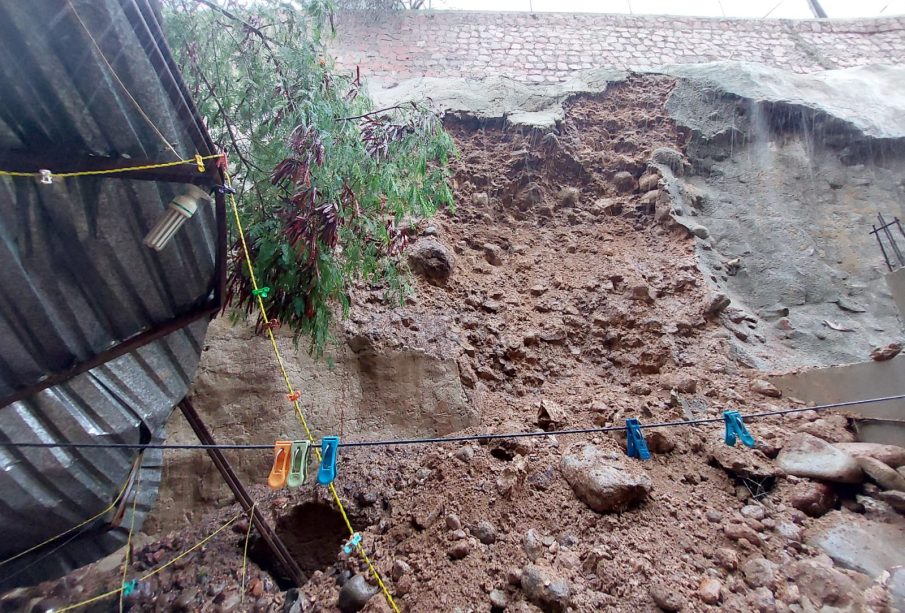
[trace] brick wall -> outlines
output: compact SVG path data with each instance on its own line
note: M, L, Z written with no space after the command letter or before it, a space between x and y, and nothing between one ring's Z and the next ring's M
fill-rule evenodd
M801 73L875 63L905 63L905 17L856 20L755 20L553 13L509 13L408 11L392 13L348 12L336 16L338 34L333 46L340 67L360 65L371 79L394 80L417 76L481 77L502 74L527 82L559 82L575 71L596 67L637 68L666 64L726 60L756 61Z

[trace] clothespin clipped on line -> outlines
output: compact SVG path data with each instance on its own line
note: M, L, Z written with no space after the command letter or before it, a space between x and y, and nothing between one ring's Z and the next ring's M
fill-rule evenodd
M268 286L264 286L257 289L252 290L252 295L256 297L260 296L262 298L267 298L271 289Z
M122 587L122 592L124 597L128 597L134 592L138 585L138 579L133 579L124 583Z
M641 426L639 420L635 418L626 419L627 449L627 455L642 460L649 460L651 457L643 435L641 431Z
M290 402L295 402L299 400L300 396L300 392L298 391L294 391L288 394L287 393L287 397Z
M273 489L280 489L286 485L290 467L291 457L291 452L293 443L289 441L276 441L274 448L274 459L272 468L268 478L268 485Z
M194 162L195 160L197 167L199 173L204 173L206 169L205 166L204 161L201 155L196 153L194 157Z
M290 466L286 481L286 485L290 488L296 488L302 485L307 479L310 444L306 439L302 441L293 441L291 446L290 455Z
M322 438L321 457L321 464L317 475L317 479L320 484L326 486L331 484L335 478L339 441L339 437L333 436L326 436Z
M53 183L53 177L51 171L47 169L40 169L38 172L38 177L41 184L48 184L48 185Z
M356 532L352 536L349 540L343 547L343 552L347 555L351 554L353 550L357 548L361 542L362 537L360 533Z
M730 446L735 446L737 437L746 446L750 448L755 447L755 439L749 432L744 424L741 416L738 411L725 411L723 414L725 425L725 443Z

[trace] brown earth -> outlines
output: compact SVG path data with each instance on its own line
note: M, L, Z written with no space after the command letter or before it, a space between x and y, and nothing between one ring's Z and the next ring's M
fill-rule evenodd
M672 81L648 77L631 79L598 97L582 97L569 102L566 120L556 136L459 121L448 126L460 149L455 178L458 209L421 228L453 249L457 265L445 285L416 281L417 291L403 308L385 305L378 291L359 290L353 314L342 334L376 352L388 347L429 348L432 343L456 342L461 380L482 410L481 424L462 433L536 430L542 406L547 428L583 428L621 424L630 416L649 422L716 416L730 408L749 413L790 404L749 391L754 374L732 360L726 329L704 316L712 300L696 264L692 237L670 220L668 198L643 178L651 152L662 146L682 151L683 137L662 109ZM368 551L403 611L558 611L568 606L575 611L701 610L768 611L808 610L804 585L787 574L793 562L812 559L826 568L827 557L802 541L801 533L816 521L790 506L792 480L738 467L753 463L768 467L789 436L800 429L833 441L852 441L844 416L806 413L749 423L759 450L728 450L722 442L722 424L688 426L646 433L654 454L649 462L620 458L623 465L646 471L653 488L646 501L621 513L597 513L581 502L558 470L563 456L589 443L623 457L624 435L608 434L342 450L337 486ZM237 603L246 523L240 521L197 552L148 581L130 600L136 610L283 610L279 573L253 534L245 602ZM251 493L287 540L310 579L302 588L308 611L335 610L341 582L363 564L340 553L346 530L322 487L314 485L277 493L255 484ZM239 512L235 505L212 512L196 525L137 548L129 577L165 561ZM91 567L17 595L52 594L65 604L119 584L119 570L100 572ZM870 576L845 570L853 586L840 604L884 610ZM776 579L761 584L747 559L763 557L776 565ZM842 513L857 513L853 490L840 490ZM367 603L366 611L389 610L378 594ZM723 470L713 456L738 459L734 470ZM114 598L86 610L111 610ZM559 585L569 592L566 599L549 592ZM640 179L652 189L643 194L633 183Z

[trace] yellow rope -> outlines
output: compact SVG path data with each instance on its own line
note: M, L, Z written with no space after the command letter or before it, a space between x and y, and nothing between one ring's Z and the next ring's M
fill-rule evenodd
M199 160L208 160L222 157L223 154L214 154L206 156L197 156L191 159L184 159L176 161L151 164L120 168L101 170L82 171L62 173L50 173L50 177L57 179L75 177L105 175L170 167L182 165L197 165ZM0 170L0 176L21 177L29 177L34 178L39 176L39 172L23 172Z
M67 0L67 4L92 43L101 59L107 67L115 81L119 84L125 94L132 102L140 114L156 133L167 147L177 158L181 157L172 145L166 138L142 108L136 99L131 94L110 63L105 56L99 45L89 30L70 0Z
M139 467L138 478L133 495L132 513L130 519L130 526L126 544L125 551L121 583L125 585L126 576L128 571L131 555L132 538L134 531L135 519L138 497L141 481L141 473ZM120 613L124 612L124 603L123 592L121 592L119 602Z
M235 516L206 537L178 555L163 565L153 570L138 578L138 581L144 581L161 572L168 567L195 550L201 547L222 531L239 519L245 511L241 511ZM124 590L124 585L117 588L85 600L59 609L55 609L55 613L61 613L79 608L120 593Z
M253 520L254 512L256 505L256 501L255 501L249 511L248 523L243 552L243 559L241 576L242 576L240 599L240 603L244 602L247 559L248 547Z
M281 373L290 397L294 397L295 391L291 383L273 333L263 300L261 293L256 293L259 309ZM230 193L229 198L243 250L253 289L259 289L238 210L237 204L234 196ZM372 575L378 583L388 603L395 613L400 612L393 598L378 572L367 555L363 546L360 542L356 549L363 559ZM318 461L322 462L322 456L306 420L301 410L299 400L294 398L293 405L308 438L314 448ZM355 535L355 531L350 522L343 504L333 483L329 483L329 489L347 527L350 537ZM224 171L227 187L231 187L231 180L228 172Z
M126 491L130 480L127 478L117 495L111 503L101 511L78 524L32 547L10 557L0 561L0 567L5 565L49 544L54 541L93 522L115 508L118 503Z

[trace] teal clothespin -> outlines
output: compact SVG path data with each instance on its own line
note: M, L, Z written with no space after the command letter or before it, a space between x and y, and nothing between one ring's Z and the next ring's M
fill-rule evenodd
M252 290L252 295L256 297L260 296L262 298L267 298L271 289L268 286L264 286L257 289Z
M336 466L338 451L339 437L333 436L326 436L322 438L321 459L321 464L317 476L318 482L322 485L330 485L336 477Z
M134 592L137 587L138 583L138 579L133 579L123 584L122 588L123 596L128 597Z
M293 441L290 452L290 467L286 482L287 487L294 488L301 486L306 481L308 473L308 465L310 446L309 441L305 440L303 441Z
M344 546L342 551L347 555L352 553L353 550L357 548L360 543L362 538L360 533L356 532Z
M744 424L741 416L738 411L725 411L723 414L725 425L725 443L730 446L735 446L737 437L746 446L750 448L755 447L755 440L749 432Z
M643 435L641 431L641 426L639 420L635 418L626 419L627 449L627 455L642 460L649 460L651 457Z

